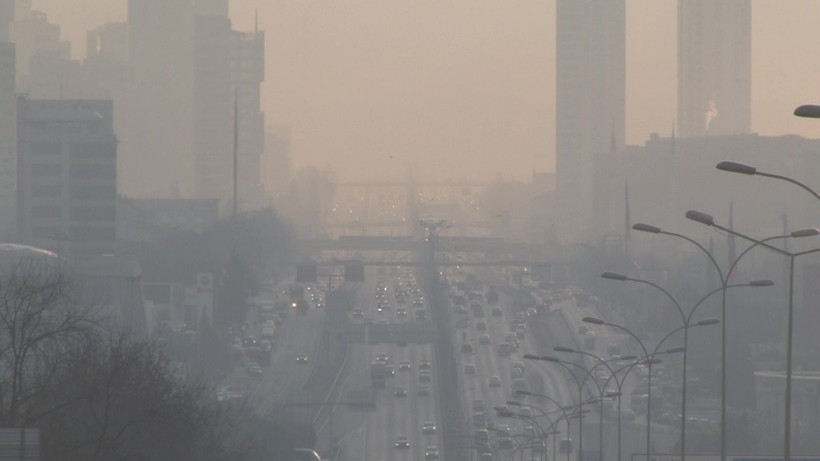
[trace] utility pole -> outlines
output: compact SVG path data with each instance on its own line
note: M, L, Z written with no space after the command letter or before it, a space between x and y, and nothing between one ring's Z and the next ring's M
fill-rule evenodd
M233 221L235 221L238 213L238 146L239 138L238 115L238 90L235 88L234 109L233 145L233 186L232 209L232 215Z

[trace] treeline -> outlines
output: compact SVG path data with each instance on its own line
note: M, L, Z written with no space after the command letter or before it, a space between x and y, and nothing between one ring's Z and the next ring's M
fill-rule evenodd
M214 393L190 366L183 366L168 359L161 346L116 328L111 320L83 295L80 281L62 271L55 264L19 264L0 273L0 427L39 428L42 460L114 460L119 459L159 461L290 460L294 443L312 443L310 428L288 426L286 416L260 415L242 403L227 405L217 402Z

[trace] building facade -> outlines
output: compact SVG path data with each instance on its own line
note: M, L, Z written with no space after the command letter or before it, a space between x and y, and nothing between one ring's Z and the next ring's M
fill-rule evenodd
M678 0L678 132L682 137L749 133L750 129L751 106L751 0L727 0L718 2L710 0Z
M557 221L562 228L555 231L559 240L583 239L588 231L592 214L592 153L619 152L624 143L625 129L625 0L557 0L556 101L556 129Z
M16 129L15 68L16 64L15 45L11 43L0 41L0 239L7 241L12 241L16 230L16 182L17 160Z
M23 243L55 251L62 256L89 256L116 253L117 146L117 141L113 129L113 106L111 101L51 100L31 100L20 96L17 108L18 167L17 172L17 238Z

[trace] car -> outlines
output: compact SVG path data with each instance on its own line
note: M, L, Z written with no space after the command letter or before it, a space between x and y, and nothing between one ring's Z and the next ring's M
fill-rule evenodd
M419 396L429 396L430 394L430 390L429 386L419 386L417 390L418 397Z
M364 317L364 312L360 309L354 309L351 313L352 318L355 319L363 319Z
M404 436L398 436L396 439L395 443L395 447L398 449L403 449L408 448L410 447L410 443L408 437Z
M394 397L399 398L403 398L407 396L407 392L405 388L401 387L396 387L394 390Z
M302 364L304 364L308 362L308 356L305 354L298 354L296 357L296 362Z
M425 459L428 460L437 460L439 457L439 451L437 447L435 446L428 446L425 450Z
M464 373L469 376L474 376L476 373L476 368L475 364L469 363L464 365Z
M399 371L407 371L411 369L411 362L408 360L401 360L398 367Z
M474 353L474 349L471 343L467 342L465 342L461 344L461 352L467 354L472 354Z
M423 373L419 374L418 381L421 384L428 384L432 382L432 377L430 373L429 372L427 373Z
M507 405L499 405L494 407L497 416L502 417L510 417L514 416L514 414Z
M487 326L485 322L477 322L476 325L476 330L478 331L482 331L482 332L487 330Z
M485 411L486 409L486 401L483 399L474 399L472 403L472 408L474 412L478 412Z
M505 449L512 449L513 447L513 442L511 437L498 437L496 442L498 447L498 448Z
M500 376L496 375L494 375L489 378L489 387L492 388L500 388L502 383Z
M429 421L422 423L422 433L425 434L435 434L436 432L436 426L435 422Z
M479 345L490 345L491 343L491 337L487 334L486 334L479 336L479 337L478 341Z
M491 311L491 315L495 317L501 317L503 314L501 307L495 306L497 307L493 307Z
M407 316L407 310L403 308L398 308L396 314L398 318L406 318Z
M379 352L381 353L378 353L375 360L381 362L385 363L389 362L389 356L388 354L384 352Z
M427 359L423 359L419 361L418 369L423 370L430 370L431 368L431 361Z
M247 374L252 377L256 378L260 378L263 376L263 372L260 366L259 365L254 363L249 365L246 370Z
M532 418L532 409L528 407L521 407L519 411L519 416L523 418L530 419ZM530 426L530 428L535 429Z
M424 320L427 318L427 314L426 310L422 309L418 309L415 313L416 320Z

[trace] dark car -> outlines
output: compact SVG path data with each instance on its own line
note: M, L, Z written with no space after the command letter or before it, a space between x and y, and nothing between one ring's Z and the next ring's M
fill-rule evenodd
M296 362L302 364L304 364L308 362L308 356L305 354L298 354L296 357Z

